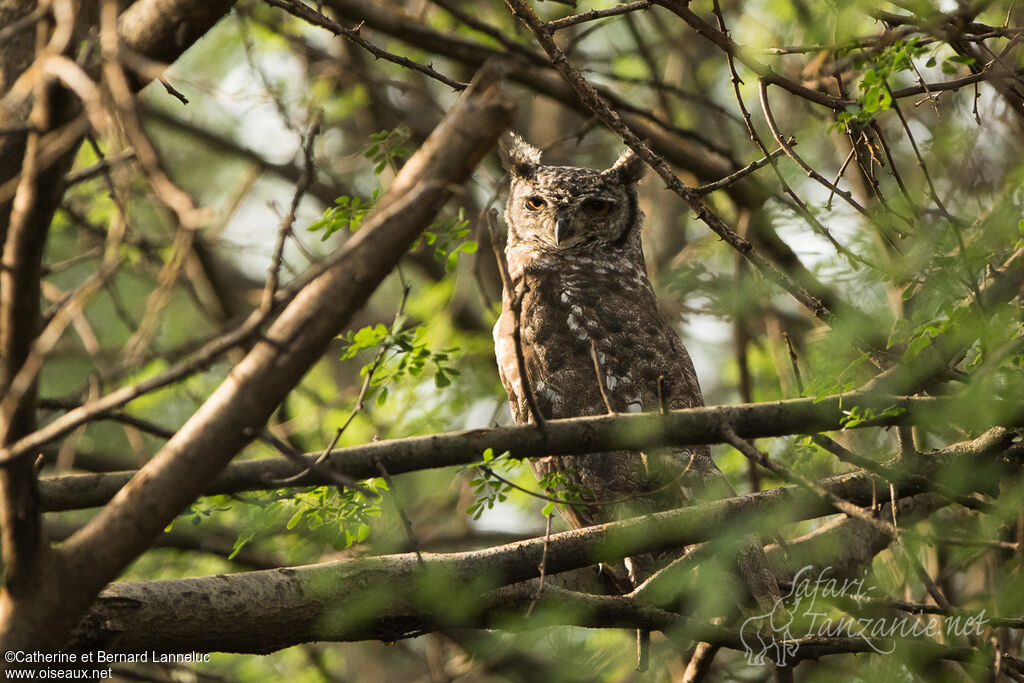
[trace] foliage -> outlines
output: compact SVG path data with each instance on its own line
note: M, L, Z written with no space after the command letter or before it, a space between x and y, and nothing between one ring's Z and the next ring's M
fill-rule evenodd
M428 247L432 247L434 257L444 264L446 272L451 273L455 272L460 254L475 254L479 246L476 241L464 239L470 234L469 222L464 215L464 210L460 208L457 215L453 218L434 221L421 235L414 243L410 250L415 251L424 244Z
M319 486L296 492L268 492L266 496L245 498L245 502L259 507L261 524L251 523L239 534L229 558L234 558L244 546L269 529L291 512L284 526L287 531L304 528L326 541L336 550L348 549L353 543L365 541L370 534L371 522L382 515L380 504L381 492L389 489L383 479L372 479L360 483L365 487L364 491L347 488L340 490L334 487Z
M641 187L645 248L658 299L690 348L708 404L828 397L858 390L884 370L952 353L909 391L942 408L907 437L873 426L903 413L849 405L832 450L808 433L760 439L755 446L792 475L810 480L862 471L833 453L840 448L875 463L909 468L908 447L926 455L977 437L994 424L1019 425L1024 395L1024 326L1019 295L989 296L996 272L1024 242L1020 6L1003 0L974 4L902 3L891 13L872 3L666 3L585 21L554 33L567 58L687 186L712 183L758 160L790 136L799 143L729 186L702 195L703 209L693 212L652 173ZM235 11L174 64L165 79L191 99L187 109L158 85L141 94L139 128L154 142L157 164L138 139L101 128L80 150L71 174L93 169L62 195L46 239L40 279L39 330L68 313L64 334L44 338L35 422L42 427L83 404L158 378L258 311L281 220L267 205L289 206L308 162L315 168L282 253L281 286L312 273L342 239L361 229L396 174L459 94L446 85L290 15L277 3L238 3ZM503 175L492 154L409 249L408 255L291 394L236 461L321 453L341 428L338 448L510 422L495 370L492 335L501 287L482 216L502 203ZM545 516L593 497L556 471L537 482L524 461L486 449L473 464L363 480L358 487L290 487L273 480L263 490L197 498L167 528L166 547L143 554L124 574L135 581L244 571L246 556L282 566L420 550L480 549L544 532ZM1010 448L935 473L933 485L959 502L899 523L899 540L862 563L879 604L830 596L820 612L862 618L919 602L935 612L934 589L960 611L1019 618L1024 612L1020 559L1022 488L1006 471L1022 441L1018 431ZM529 618L489 622L490 631L458 629L396 643L318 644L257 658L222 655L196 673L232 680L409 680L424 675L464 680L622 680L634 676L632 631L537 625L583 619L538 608ZM493 54L510 65L510 87L522 97L515 128L543 146L549 162L607 168L624 144L574 94L505 2L375 3L323 2L331 18L385 52L463 81ZM146 392L43 445L44 476L133 469L155 457L226 380L242 354L284 342L262 334L279 310L274 303L258 334L232 342L231 351L192 368L184 380ZM798 678L933 680L939 664L900 650L894 654L830 655L798 663ZM1020 629L991 626L978 638L936 638L935 647L962 648L990 668L993 642L1010 663L1020 656ZM751 466L735 448L716 443L713 454L739 494L786 485L786 478ZM697 620L714 598L750 603L718 564L687 578ZM662 681L681 668L690 633L652 639L650 679ZM715 654L712 676L722 680L758 680L774 672L727 645ZM162 172L207 212L208 223L193 231L167 205ZM764 537L790 543L835 521L781 516ZM786 276L760 269L701 222L712 215L751 243L750 251ZM531 3L545 21L612 7L614 3ZM92 282L111 243L118 268L82 302L71 298ZM76 529L93 515L83 510L46 514L56 530ZM799 287L830 310L819 319L791 295ZM442 596L455 613L480 603L455 589ZM715 41L719 17L737 48L728 56ZM324 123L307 159L302 142L321 111ZM705 23L691 26L672 6L685 6ZM888 524L892 511L875 506L863 511ZM127 108L104 118L133 123ZM1 123L0 145L19 128ZM742 534L757 520L730 520ZM716 626L736 629L739 621L716 617ZM983 669L947 661L974 677ZM145 163L119 159L129 150Z
M410 135L408 127L401 127L393 130L383 130L370 135L370 145L362 155L373 162L373 173L378 176L390 167L394 170L409 153L403 145Z
M376 190L370 200L364 202L360 197L341 196L335 199L335 206L324 211L321 218L311 223L307 229L312 232L323 231L321 239L325 241L338 230L356 231L377 200L380 193Z
M340 360L352 359L360 350L380 347L384 353L379 359L363 366L359 374L364 377L371 376L370 387L378 389L377 401L382 404L387 398L387 385L398 381L407 376L418 377L426 367L433 367L433 379L435 387L441 389L449 386L461 372L451 366L451 356L460 350L456 347L450 347L438 352L431 351L425 339L427 328L420 326L410 329L399 329L399 320L390 330L382 324L349 332L347 336L348 345Z
M507 501L510 493L514 490L511 484L494 476L493 467L507 456L507 452L495 457L492 449L488 449L482 454L480 463L472 466L480 472L478 476L469 482L473 494L474 502L466 508L466 513L472 515L474 520L479 520L484 511L493 509L495 504Z

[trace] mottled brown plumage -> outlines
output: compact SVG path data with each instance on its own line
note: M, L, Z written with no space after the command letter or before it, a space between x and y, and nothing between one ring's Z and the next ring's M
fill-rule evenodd
M618 412L658 411L663 404L675 409L704 405L691 360L673 327L660 310L647 275L641 247L642 214L637 205L637 184L643 172L642 162L629 151L607 170L541 165L539 151L512 134L502 142L503 161L512 178L505 217L508 228L506 258L512 283L523 296L519 323L526 375L543 418L564 418ZM712 498L728 494L728 487L705 445L646 453L617 452L534 459L530 464L538 478L560 469L584 492L585 508L565 507L562 515L575 528L689 504L705 489ZM499 371L517 424L531 422L513 343L512 293L505 290L503 313L494 330ZM633 583L643 580L669 557L644 557L628 562Z

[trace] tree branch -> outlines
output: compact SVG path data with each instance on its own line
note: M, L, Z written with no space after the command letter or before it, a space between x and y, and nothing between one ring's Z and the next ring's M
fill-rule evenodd
M265 334L264 341L254 347L203 405L116 497L92 520L59 549L68 577L74 577L74 590L62 596L61 623L76 620L99 590L150 544L153 539L262 428L265 421L404 254L409 245L449 197L454 187L465 179L510 120L514 106L500 88L494 68L485 68L417 153L407 163L360 232L347 242L317 277L308 282Z
M808 398L769 403L693 408L661 414L620 414L546 421L544 431L529 424L379 441L332 451L327 463L340 474L355 480L378 476L376 462L381 462L392 475L427 469L475 463L487 448L498 454L507 451L515 458L642 450L665 447L720 442L721 425L728 424L739 436L750 439L842 429L847 410L886 412L885 416L860 424L856 427L929 423L952 406L946 401L928 398L897 399L887 396L849 394L819 400ZM53 511L98 506L109 500L137 473L129 472L59 475L39 480L43 509ZM288 459L275 458L235 463L227 467L204 491L209 495L278 488L281 480L302 472L303 468ZM1007 448L1014 434L1003 428L987 431L988 453ZM333 485L334 481L311 470L289 486ZM317 453L303 456L307 469L322 456Z
M235 575L139 583L121 582L108 587L77 632L75 646L127 652L147 650L156 642L166 651L205 651L266 652L309 640L393 640L452 625L471 627L493 626L498 612L525 608L536 594L533 585L505 594L486 591L538 577L541 557L547 552L544 568L549 575L629 556L712 540L726 528L736 533L776 529L782 524L831 513L831 506L816 495L797 487L787 487L507 544L497 547L452 554L410 553ZM887 487L869 474L835 476L820 483L830 493L860 505L885 502ZM623 617L587 610L582 625L602 627L623 626L665 629L670 623ZM934 459L936 473L968 453L978 456L990 445L983 441L949 451ZM579 596L549 586L541 599L604 600L595 596ZM740 640L723 640L723 632L701 632L698 638L740 648ZM453 594L477 607L454 617L450 606ZM656 609L645 607L647 617L679 619ZM809 557L802 541L795 541L797 560ZM813 542L819 549L835 542L818 534ZM435 603L422 590L423 581L431 581ZM575 610L552 610L556 620ZM607 607L626 599L619 598L601 604Z

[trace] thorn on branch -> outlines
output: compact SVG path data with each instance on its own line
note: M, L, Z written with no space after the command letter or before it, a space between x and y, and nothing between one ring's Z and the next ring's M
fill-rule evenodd
M189 101L186 96L175 88L164 78L158 78L159 81L168 93L180 101L184 105L188 105Z

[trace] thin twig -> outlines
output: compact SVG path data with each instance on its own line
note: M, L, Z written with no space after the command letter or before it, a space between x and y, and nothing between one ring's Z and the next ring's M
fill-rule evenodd
M265 310L269 310L273 305L274 297L277 292L279 281L285 243L292 230L299 204L312 183L315 173L314 150L314 143L320 131L323 120L323 112L319 111L307 133L303 148L304 165L298 182L294 191L288 212L281 222L260 307Z
M799 395L804 396L804 388L797 355L791 339L788 333L783 330L782 336L786 346L793 371L795 384Z
M517 288L513 282L509 272L505 257L500 248L497 236L497 211L493 208L487 212L487 224L491 239L491 244L497 261L504 290L507 295L509 312L512 317L514 349L521 387L530 415L537 426L542 428L546 421L540 412L532 386L528 376L521 340L521 325L522 305L526 284L521 282L521 287Z
M469 12L461 8L458 3L453 0L430 0L435 4L442 8L465 25L490 37L497 41L508 50L524 57L538 65L544 65L544 57L509 38L506 32L481 20Z
M364 408L364 401L371 385L375 373L383 362L389 347L386 341L381 344L373 361L369 366L352 410L343 424L337 430L332 442L314 462L305 470L291 477L277 482L279 484L290 484L300 480L316 468L321 463L328 459L332 450L345 431ZM403 282L403 288L397 311L391 329L391 333L397 333L403 319L405 306L407 302L411 287Z
M891 149L877 121L872 120L870 125L878 140L887 159L890 175L892 175L900 190L915 216L920 213L920 209L906 186L893 158Z
M28 28L45 17L49 14L50 8L48 4L42 4L34 10L0 30L0 41L7 41L18 33Z
M842 190L822 176L805 162L800 156L795 153L780 132L771 110L767 92L767 84L763 79L758 79L758 84L760 100L766 121L777 143L784 149L786 153L807 175L827 188L833 193L841 197L857 211L866 217L870 217L870 213L854 199L851 192L847 190ZM837 244L833 239L833 245Z
M391 494L391 498L402 523L408 540L419 563L423 566L424 562L419 543L415 535L411 521L405 512L396 495L393 480L382 462L379 458L375 458L374 462L379 472L386 483Z
M666 182L667 187L680 196L712 231L745 256L768 277L788 292L817 317L826 322L833 320L833 314L824 303L759 253L749 241L742 238L702 201L699 195L679 180L665 160L653 152L626 124L618 113L611 109L598 93L569 62L566 56L554 41L547 27L524 0L506 0L513 12L532 32L559 72L575 91L587 108L596 115L629 147Z
M824 489L821 485L801 477L775 461L744 439L738 436L729 425L722 425L721 434L724 440L746 457L769 470L789 483L798 485L813 493L840 511L867 524L892 538L896 537L898 532L891 524L876 517L868 511Z
M781 75L768 66L755 59L746 48L736 43L723 31L712 26L690 9L688 0L656 0L656 4L660 5L673 12L687 23L699 34L714 44L728 55L737 59L766 82L777 85L794 94L814 103L839 111L845 110L846 106L856 103L809 88Z
M416 71L445 84L457 91L464 90L469 84L454 80L438 72L429 65L420 64L405 57L393 54L375 46L360 35L361 24L354 29L348 28L329 18L312 8L296 0L263 0L269 5L283 9L291 14L312 24L328 30L336 35L340 35L360 47L371 53L374 57L395 63L406 68Z
M65 180L68 186L80 183L106 173L115 166L136 160L136 156L134 152L130 150L125 150L114 156L102 158L96 163L78 171L72 172L66 175Z
M333 438L317 458L311 463L307 465L305 459L302 460L303 470L297 474L270 482L274 487L288 487L299 483L306 478L308 474L315 472L327 475L327 470L320 467L328 458L339 440L344 430L343 428L338 428ZM332 474L335 472L329 469Z
M605 387L605 380L603 374L595 341L591 338L590 343L591 356L599 390L608 414L613 414L615 413ZM662 384L659 381L659 392Z
M639 11L645 11L651 7L651 2L647 0L639 0L634 2L624 3L611 8L600 10L593 10L547 22L548 29L553 33L571 26L607 17Z
M525 613L526 618L530 617L537 600L539 600L543 592L546 572L547 557L550 537L551 533L551 525L553 514L548 514L546 517L546 527L540 562L538 567L539 571L539 575L537 589Z
M157 79L165 89L167 93L177 99L184 105L190 104L186 96L175 88L164 78L158 78Z
M800 214L812 229L831 243L838 253L846 253L847 257L855 260L848 251L832 236L830 231L815 217L806 204L795 192L783 176L773 155L769 150L754 126L750 113L745 104L739 87L743 82L737 72L734 56L731 52L725 51L735 98L740 110L750 138L760 150L770 164L784 192L792 201L796 211ZM713 5L713 11L719 26L718 30L724 35L728 37L724 16L717 1ZM787 147L779 145L784 151Z
M492 477L508 487L530 496L546 502L577 507L587 507L582 503L576 503L536 492L520 486L496 473L493 469L485 465L481 465L477 467L488 476Z
M851 145L850 151L847 155L836 174L835 180L831 182L835 185L837 185L844 174L850 163L856 156L857 145ZM832 200L835 195L831 190L826 205L826 210L831 211L832 209Z
M237 327L211 340L188 358L178 363L159 375L128 386L122 387L94 401L89 402L57 419L5 449L0 456L0 466L10 460L32 452L37 448L99 415L121 406L141 396L177 382L207 367L225 352L255 336L269 315L261 311L255 311Z
M767 165L775 158L784 153L784 149L780 147L764 157L749 164L743 168L717 181L694 188L694 192L699 195L704 195L730 186L736 182L754 171ZM788 141L791 146L796 145L796 140L790 137Z
M257 439L271 446L289 460L305 468L303 472L283 480L269 482L270 485L282 487L293 485L311 472L316 474L322 479L339 488L349 488L371 497L378 497L378 494L367 488L351 477L328 466L323 464L341 435L340 429L332 441L316 460L308 465L304 456L282 440L273 435L269 430L265 429L254 435Z

